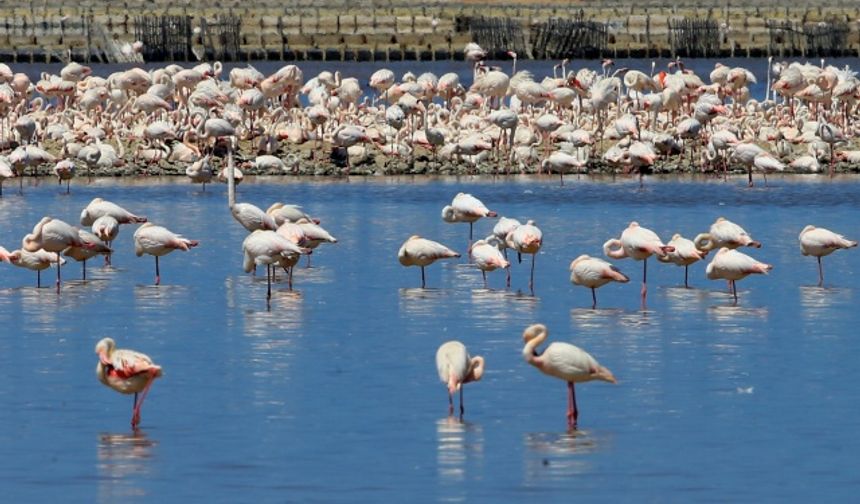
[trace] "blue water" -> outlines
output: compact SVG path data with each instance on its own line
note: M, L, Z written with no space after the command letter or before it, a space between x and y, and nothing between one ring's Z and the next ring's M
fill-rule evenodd
M280 277L268 312L264 278L241 272L241 244L246 232L229 216L223 185L200 190L183 179L74 181L69 197L46 179L20 196L8 185L0 202L0 243L10 250L46 214L73 222L92 197L103 196L201 243L196 250L170 254L161 260L162 286L153 286L154 260L133 256L132 226L122 227L110 270L98 258L87 268L91 279L81 283L79 264L66 264L61 295L52 289L53 270L45 271L43 289L35 289L35 274L0 263L0 487L6 502L180 502L318 502L613 501L617 502L850 501L859 490L857 424L860 374L856 288L860 256L855 248L824 258L826 286L818 289L815 259L800 256L796 235L808 222L859 237L860 180L771 176L770 187L747 188L744 177L722 181L647 178L644 191L632 179L571 179L562 188L555 178L377 178L330 181L250 178L239 187L238 199L265 207L277 200L303 204L340 242L318 248L311 269L297 268L293 292ZM598 290L599 310L590 310L590 291L569 284L568 264L581 253L600 255L601 245L635 219L667 240L675 231L693 237L721 215L741 224L765 246L749 254L776 266L770 275L739 281L739 303L733 307L724 282L705 280L703 263L691 266L691 289L682 289L683 269L650 261L648 311L639 310L640 262L617 261L632 282ZM490 290L483 290L480 274L460 260L428 267L426 290L420 290L420 270L400 267L395 255L404 238L417 233L465 252L468 227L441 221L440 209L460 190L473 193L502 215L537 220L546 242L536 261L535 297L527 292L528 261L513 266L513 289L504 290L504 273L490 274ZM550 328L550 339L572 342L588 350L615 373L619 384L589 383L577 387L580 431L566 433L566 385L525 364L521 355L523 327L539 320ZM129 426L131 399L102 386L95 377L95 343L105 335L153 357L165 370L144 405L141 432L133 434ZM465 386L466 421L448 420L446 390L435 374L434 355L439 343L456 338L487 359L484 380ZM493 221L478 221L475 235L489 234Z

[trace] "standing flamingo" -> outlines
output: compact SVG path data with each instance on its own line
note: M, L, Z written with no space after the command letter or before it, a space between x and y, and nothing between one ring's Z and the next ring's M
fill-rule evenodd
M37 272L37 288L41 288L41 271L55 265L63 265L66 261L58 253L50 252L40 249L34 252L30 252L25 249L20 249L9 252L0 247L0 260L7 262L15 266L35 271Z
M244 258L243 268L246 273L253 271L258 264L267 266L267 300L271 299L271 269L275 264L289 269L289 287L292 288L292 268L298 261L301 254L310 253L308 249L302 248L277 232L268 230L256 230L245 238L242 245Z
M453 403L453 394L459 390L460 394L460 417L464 415L463 390L463 385L467 383L480 380L484 372L484 358L480 356L470 357L465 345L458 341L448 341L439 347L436 354L436 364L440 380L448 386L449 415L453 415L454 408Z
M505 242L507 247L517 251L518 257L518 262L521 263L523 253L532 255L532 259L529 284L529 288L532 294L534 294L534 278L535 258L542 245L542 232L535 224L534 220L528 220L525 224L517 226L505 236Z
M702 233L696 236L693 240L696 248L704 251L708 251L725 247L730 249L734 249L740 247L746 247L761 248L761 243L752 239L750 235L741 227L733 222L721 217L720 217L711 225L708 233Z
M419 266L421 269L421 288L425 288L425 267L439 259L452 258L459 258L460 254L437 242L425 239L417 235L413 235L405 241L399 250L398 255L399 262L404 266Z
M135 244L135 253L137 257L141 257L144 253L155 256L155 264L156 272L155 285L160 285L159 257L167 254L175 250L180 250L187 251L191 248L198 246L199 242L196 240L190 240L174 233L163 227L147 222L137 229L133 236Z
M59 253L71 246L86 248L94 248L93 244L83 241L80 236L78 229L60 220L45 216L35 227L31 234L26 235L22 242L22 248L29 252L35 252L42 249L48 252L57 253L57 276L56 289L59 294L61 283L61 265Z
M141 408L154 379L162 376L162 368L154 363L151 358L142 353L126 349L117 349L115 341L110 338L104 338L96 344L95 352L99 357L96 371L99 381L112 389L124 394L134 394L133 413L131 421L132 428L136 430L140 422ZM138 393L142 394L138 401Z
M818 263L819 277L818 287L823 286L823 270L821 260L822 257L828 255L837 250L855 247L858 245L858 241L848 240L842 235L836 233L824 228L817 228L811 224L804 227L799 236L801 254L807 256L811 255L816 257Z
M487 287L487 281L486 272L495 270L499 268L509 269L510 263L503 255L497 246L492 245L486 240L479 240L475 242L470 250L471 259L482 273L485 290ZM497 240L493 235L490 239Z
M571 262L569 269L571 273L570 280L574 285L580 285L591 289L593 302L592 309L596 309L597 305L596 294L596 289L612 281L623 283L627 283L630 279L616 267L610 263L599 258L594 258L585 254L579 256Z
M646 310L647 282L647 260L652 254L656 254L658 258L674 251L674 247L664 244L656 234L649 229L641 227L637 222L633 221L622 233L620 239L611 239L603 244L604 254L611 258L618 259L629 257L634 259L643 261L643 277L641 293L642 309Z
M711 262L707 265L706 273L708 279L724 279L729 281L735 304L737 303L737 296L736 281L744 278L750 274L766 274L773 269L772 265L766 264L758 261L747 255L735 250L723 247L716 254Z
M64 256L69 257L82 263L82 280L86 280L86 260L103 253L107 258L112 251L109 246L95 235L85 230L79 230L79 234L82 241L92 245L91 247L80 247L72 246L67 248L63 253Z
M473 238L473 223L482 217L496 217L497 213L489 210L479 199L467 193L458 193L453 199L451 204L443 207L442 214L443 221L450 223L463 222L468 222L470 226L469 239L469 248Z
M684 287L689 289L688 280L688 266L702 259L707 255L707 251L700 250L696 248L694 242L681 236L676 232L668 244L675 249L664 256L658 256L658 261L666 263L672 263L685 268Z
M524 329L523 338L525 345L522 352L526 362L534 366L543 373L566 381L568 385L569 397L567 417L569 430L577 429L578 412L575 396L574 383L598 380L616 384L616 379L608 368L603 367L587 352L572 344L561 342L553 342L540 354L537 349L546 339L549 332L544 324L534 324Z

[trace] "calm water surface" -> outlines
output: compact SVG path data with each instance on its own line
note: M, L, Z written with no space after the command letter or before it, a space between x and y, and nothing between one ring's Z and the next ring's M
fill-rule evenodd
M0 203L0 244L12 249L45 213L75 223L82 208L96 195L117 202L202 243L190 253L173 253L161 261L162 287L153 287L154 260L133 255L132 226L121 228L112 269L93 260L84 284L78 264L68 263L62 293L35 288L35 273L0 264L0 481L5 501L123 502L199 501L228 502L565 501L580 500L649 502L851 500L860 489L858 424L860 344L856 335L858 252L842 251L825 258L826 288L817 288L815 259L800 256L796 235L807 222L859 237L860 184L856 179L770 178L770 187L746 188L743 177L728 182L648 179L642 191L634 180L574 180L561 188L555 179L353 179L348 182L251 178L239 187L238 199L266 207L275 200L303 203L340 241L317 249L311 269L297 268L293 293L279 282L267 312L264 279L241 272L242 228L229 216L223 185L202 191L183 180L76 180L68 197L48 180L26 187L23 198L8 186ZM776 265L771 275L739 281L740 303L733 307L724 282L707 281L702 263L691 267L691 289L683 289L683 269L650 261L648 312L639 311L640 262L617 261L633 281L600 289L598 311L590 310L590 291L569 284L568 264L582 252L601 256L601 245L635 219L667 240L675 231L693 237L721 215L740 223L765 246L750 255ZM504 273L490 274L490 291L482 288L480 273L459 260L428 268L428 289L420 290L420 271L399 266L395 255L404 238L417 233L465 252L468 227L443 223L439 210L460 190L473 193L502 215L538 221L546 241L537 259L536 296L527 294L528 262L513 265L513 289L504 290ZM566 386L528 366L521 357L521 329L536 320L548 324L551 338L584 346L619 377L619 384L591 383L578 387L581 430L572 436L565 431ZM141 432L129 429L131 401L96 381L94 344L104 335L149 354L166 369L144 406ZM466 421L448 420L445 387L436 380L435 349L447 339L459 339L488 362L484 381L466 386ZM475 234L488 235L493 221L479 221ZM51 286L52 269L42 279Z

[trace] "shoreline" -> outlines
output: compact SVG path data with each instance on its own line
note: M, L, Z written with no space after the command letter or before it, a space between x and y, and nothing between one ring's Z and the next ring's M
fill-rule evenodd
M433 160L433 152L418 147L413 158L388 159L375 148L367 148L361 159L351 156L351 166L348 172L342 152L338 157L330 146L324 149L325 154L316 160L312 156L316 151L313 141L292 145L274 155L292 167L286 170L257 168L243 165L252 161L257 156L241 148L234 156L236 166L244 176L280 176L337 178L347 176L399 176L403 175L438 176L494 175L501 176L532 175L548 175L559 176L558 172L540 171L540 162L527 166L491 159L472 164L465 155L462 160ZM136 161L131 153L137 146L135 142L123 145L126 153L123 165L109 168L94 168L89 171L77 158L75 177L120 177L153 176L185 177L187 168L192 162L162 160L151 163ZM722 170L704 169L701 164L690 164L687 159L672 158L658 160L653 167L642 173L646 175L698 175L710 177L722 177ZM565 176L587 175L614 176L636 176L638 172L628 172L599 158L589 160L586 169L564 172ZM828 160L823 160L819 171L797 170L786 164L784 171L774 171L767 174L828 175ZM51 162L39 166L26 168L23 177L56 177ZM834 164L834 174L860 174L860 164L837 160ZM226 153L218 152L210 158L215 183L220 170L226 167ZM727 175L731 176L748 175L747 169L739 165L729 165ZM62 160L57 143L48 141L46 150ZM754 179L760 177L762 172L753 170ZM7 179L3 185L13 185L13 179Z

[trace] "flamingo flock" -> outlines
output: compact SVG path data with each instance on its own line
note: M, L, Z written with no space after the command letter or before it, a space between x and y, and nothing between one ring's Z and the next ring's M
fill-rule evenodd
M99 77L87 66L71 62L56 75L45 73L36 82L0 63L0 196L4 180L51 171L67 185L82 173L159 172L165 166L179 166L192 183L206 184L216 177L226 181L225 152L239 158L232 175L240 182L243 172L296 174L304 163L342 165L346 172L363 165L385 169L393 162L436 170L456 166L495 172L554 173L560 175L604 171L628 173L641 178L654 170L683 169L726 177L730 170L744 170L752 186L753 174L785 171L820 172L825 163L832 177L838 164L860 158L856 140L860 125L854 120L860 100L860 81L853 70L824 64L769 61L766 76L757 76L747 69L716 64L709 76L697 75L676 59L661 71L652 63L650 73L615 66L607 59L600 68L567 69L567 61L553 67L553 76L540 76L516 68L516 54L510 51L511 69L487 64L482 48L469 44L463 52L472 65L472 83L461 81L460 74L406 73L399 78L389 69L376 70L364 87L357 79L326 70L308 79L297 65L285 65L267 77L252 66L232 68L225 76L221 63L202 63L188 69L175 64L150 69L132 68ZM764 96L753 98L750 87L762 78L768 83ZM455 213L451 222L474 222Z
M767 95L761 100L751 99L749 87L757 77L745 69L716 65L708 84L676 60L659 73L617 69L605 60L602 73L586 68L568 72L562 62L561 73L538 81L529 71L516 71L516 54L510 74L483 61L485 53L472 43L464 53L473 66L473 83L461 83L458 75L406 74L398 81L391 70L378 70L367 83L376 96L368 97L356 79L325 71L306 81L300 68L289 64L268 77L251 67L233 69L225 81L220 63L184 68L174 65L146 71L136 67L101 78L84 65L70 64L57 76L45 74L36 84L0 63L0 153L0 184L17 176L23 194L23 177L51 164L59 183L68 183L83 171L120 169L132 160L140 167L154 167L164 163L181 163L190 182L204 185L216 177L227 183L229 213L248 233L242 242L243 270L249 274L266 265L268 301L278 267L285 271L292 290L294 267L320 245L339 241L298 205L277 202L262 206L235 200L243 169L293 173L302 159L301 144L308 144L309 160L328 150L349 171L378 157L437 164L491 165L495 171L551 172L562 177L606 166L642 178L662 163L688 164L696 170L726 177L731 167L743 167L752 186L754 170L766 175L786 168L817 173L825 162L832 177L837 162L859 160L860 151L850 150L860 127L852 122L860 95L860 83L851 69L798 63L769 65ZM39 288L43 269L57 267L56 291L61 292L63 256L82 262L86 279L86 261L102 254L108 264L122 225L139 225L133 235L135 254L155 257L155 285L162 284L159 258L176 250L189 251L201 244L98 197L80 212L80 229L56 217L44 216L23 238L19 250L0 249L0 261L35 271ZM531 255L528 289L533 295L535 266L545 240L536 220L505 217L473 195L460 192L440 212L444 222L470 224L466 254L415 233L404 241L397 254L400 265L421 268L421 288L426 288L425 269L437 261L466 257L488 286L487 273L504 269L511 286L512 253ZM770 273L774 267L737 250L742 247L763 248L741 226L721 217L691 240L676 232L668 243L636 221L603 244L603 256L613 260L628 258L642 262L641 308L646 311L648 258L685 267L684 286L689 287L689 268L714 252L704 271L707 279L728 281L733 302L738 303L736 282L750 275ZM549 329L536 323L523 331L523 359L541 372L568 382L568 428L579 425L574 384L594 380L616 383L615 376L582 348L558 341L544 347ZM132 428L139 427L142 404L162 369L143 353L118 348L110 337L96 344L98 380L122 394L134 394ZM454 394L460 393L460 416L464 415L463 385L481 380L485 372L484 358L471 355L460 341L449 341L437 349L437 374L448 390L449 415L454 413ZM568 265L570 283L591 289L591 309L597 309L597 289L611 282L626 284L631 279L611 262L582 251ZM821 258L837 250L856 247L858 243L828 229L807 225L799 235L801 254L817 258L819 286L825 284ZM474 227L494 218L491 233L475 241Z

